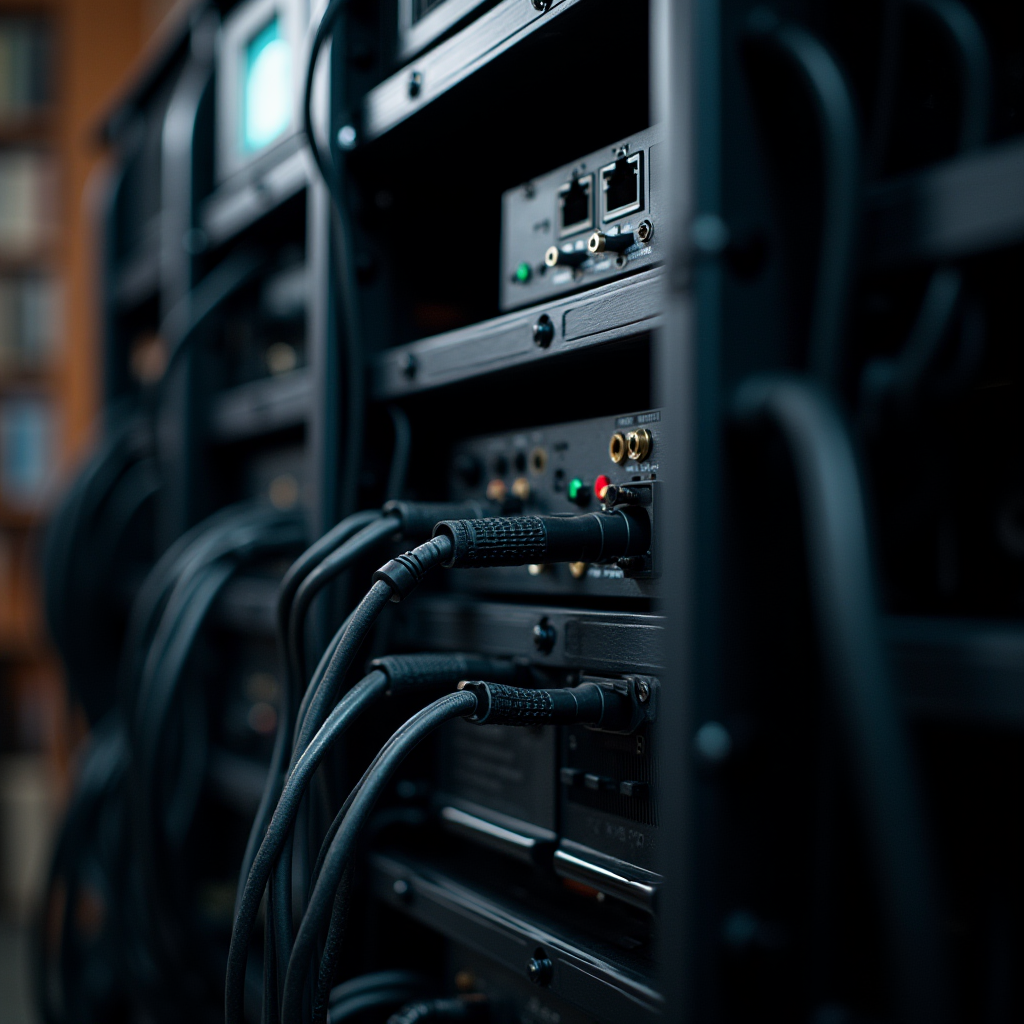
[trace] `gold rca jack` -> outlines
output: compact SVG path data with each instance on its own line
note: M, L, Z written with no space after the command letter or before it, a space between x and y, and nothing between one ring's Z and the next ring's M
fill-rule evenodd
M625 461L627 454L627 444L626 437L621 433L616 432L611 438L609 444L609 455L612 462L619 464Z
M546 250L544 260L545 264L549 269L563 266L577 268L589 257L589 253L582 250L576 250L564 251L557 246L553 245Z
M640 462L647 458L653 448L653 438L649 430L644 428L628 432L626 440L627 453L630 460Z
M635 242L635 236L632 231L624 232L614 235L608 235L600 231L594 231L588 239L587 247L590 253L595 255L606 252L613 252L620 253L629 248Z

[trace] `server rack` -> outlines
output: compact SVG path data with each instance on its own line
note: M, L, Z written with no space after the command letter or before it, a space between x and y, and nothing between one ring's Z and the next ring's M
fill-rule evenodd
M227 267L243 276L210 324L167 423L187 424L170 538L259 479L264 490L305 451L305 506L312 539L346 515L397 497L403 516L431 501L500 513L513 532L523 516L633 510L653 529L649 551L442 572L383 616L357 659L421 653L480 658L530 689L616 694L633 716L606 728L449 725L408 759L370 817L347 884L347 928L335 944L327 1019L395 1011L506 1021L1016 1019L1023 999L1011 966L1020 950L1019 814L1010 809L1019 772L1019 455L1013 430L1018 393L1016 280L1024 234L1019 117L1021 16L983 3L917 0L875 6L590 0L329 4L329 127L319 138L324 181L297 137L166 206L194 244L184 301ZM306 375L234 381L226 334L251 317L266 271L301 233L308 292ZM308 869L340 803L390 735L419 705L396 696L325 756L298 827L290 882L296 927L310 899ZM270 672L275 583L265 571L224 591L207 662ZM273 1001L295 997L274 945L254 908L245 1001L234 1004L229 967L227 1013L255 1018ZM297 646L311 669L387 551L377 542L332 591ZM213 139L199 100L185 137ZM252 758L248 810L260 789Z

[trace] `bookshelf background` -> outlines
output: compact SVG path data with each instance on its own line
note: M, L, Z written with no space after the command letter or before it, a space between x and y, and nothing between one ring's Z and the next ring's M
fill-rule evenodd
M179 17L189 0L0 0L0 915L25 920L46 854L49 825L67 789L74 753L86 733L80 716L67 702L58 664L47 644L36 577L42 527L62 485L94 441L100 384L99 313L95 306L98 245L94 231L92 201L104 164L96 127L149 45L159 45L160 25Z

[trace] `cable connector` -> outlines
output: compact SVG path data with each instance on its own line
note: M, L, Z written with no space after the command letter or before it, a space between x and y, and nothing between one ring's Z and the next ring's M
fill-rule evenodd
M410 594L430 571L451 556L451 540L445 536L435 536L412 550L396 557L377 570L372 577L373 582L383 581L392 588L391 600L397 603Z
M442 564L446 567L467 568L567 562L595 562L612 561L622 557L646 555L651 546L651 523L649 514L643 508L630 506L573 516L526 516L438 522L434 532L435 538L446 537L451 541L451 553Z
M439 522L447 520L473 520L496 515L498 507L488 502L470 501L457 503L449 502L427 502L400 500L387 501L382 508L382 514L399 519L401 535L409 540L425 540L431 537L435 527Z
M373 659L370 667L384 672L388 679L388 695L393 696L434 687L450 685L466 678L485 677L490 680L514 683L523 673L523 668L512 661L462 653L419 653L402 655L388 655Z
M571 688L549 689L526 689L485 681L465 680L459 683L458 690L472 692L478 700L476 711L466 719L475 724L488 724L526 726L548 724L583 724L607 731L624 731L630 729L635 719L634 703L630 695L595 683L586 683Z
M436 1022L469 1022L480 1024L489 1018L489 1005L486 996L474 993L469 995L420 1001L408 1004L388 1018L388 1024L418 1024L429 1021Z

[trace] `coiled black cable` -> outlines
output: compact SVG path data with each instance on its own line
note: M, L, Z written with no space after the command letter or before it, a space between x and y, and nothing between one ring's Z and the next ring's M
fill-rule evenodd
M202 719L189 721L180 730L183 756L168 770L166 726L194 641L223 586L246 561L298 547L304 528L297 514L246 506L222 512L178 551L173 566L159 566L160 579L143 593L146 605L138 615L139 629L149 619L153 628L132 694L129 740L132 754L129 806L135 874L125 883L124 898L134 908L129 916L131 933L124 940L134 947L132 956L151 961L153 968L141 968L141 1001L153 1007L187 1006L204 992L203 971L195 966L199 954L216 959L190 921L188 891L180 876L180 852L202 784L206 728ZM205 713L201 697L192 716Z

